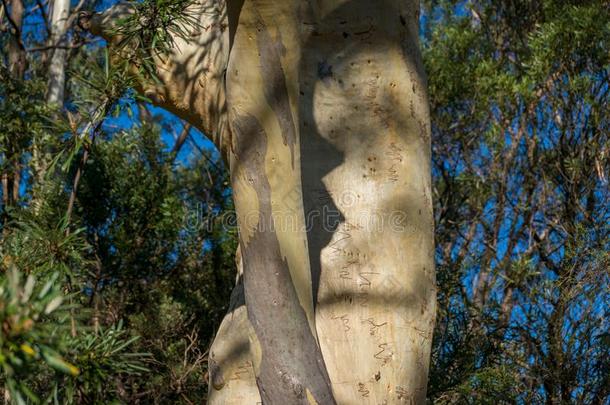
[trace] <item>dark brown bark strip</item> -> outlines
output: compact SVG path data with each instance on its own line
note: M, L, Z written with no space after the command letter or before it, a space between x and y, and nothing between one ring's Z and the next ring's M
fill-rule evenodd
M19 79L23 78L26 68L27 62L25 50L22 40L22 32L23 20L25 13L24 5L22 0L14 0L10 2L11 8L8 7L6 0L2 0L2 5L5 10L7 19L9 22L11 29L11 35L8 41L8 60L9 70L13 77Z
M319 404L334 404L330 380L319 348L311 330L304 310L301 306L293 284L287 262L282 255L278 239L273 227L270 184L265 174L265 156L267 148L267 135L256 118L250 115L236 116L232 127L237 138L235 153L239 169L235 174L236 178L244 177L257 192L259 210L257 227L247 240L240 239L244 264L245 298L249 317L261 347L262 357L257 382L264 404L309 404L307 390Z

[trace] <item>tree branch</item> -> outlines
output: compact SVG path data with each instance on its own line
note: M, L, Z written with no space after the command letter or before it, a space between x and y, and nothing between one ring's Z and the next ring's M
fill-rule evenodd
M25 50L24 44L23 43L21 39L21 30L19 26L16 22L12 17L11 13L8 12L8 6L6 2L6 0L1 0L3 6L6 11L6 15L7 19L15 32L14 36L18 45L20 49Z
M183 122L183 128L174 145L171 152L172 156L172 161L175 160L187 138L189 133L192 126L190 123Z

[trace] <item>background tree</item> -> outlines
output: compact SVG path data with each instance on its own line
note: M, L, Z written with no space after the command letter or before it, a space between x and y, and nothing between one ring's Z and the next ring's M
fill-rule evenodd
M439 303L429 397L439 403L603 403L608 401L610 368L608 339L609 247L608 140L610 117L608 108L610 8L604 1L520 1L427 2L422 24L432 106Z

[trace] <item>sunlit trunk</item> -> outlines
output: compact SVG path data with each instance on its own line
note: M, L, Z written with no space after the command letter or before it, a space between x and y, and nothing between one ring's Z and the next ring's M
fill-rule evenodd
M301 151L304 199L307 217L312 219L314 227L308 234L309 251L312 273L319 281L315 324L338 404L424 403L435 307L429 120L426 86L418 45L418 2L380 1L373 6L364 1L325 1L314 13L302 53L301 78Z
M52 104L63 104L65 85L65 66L67 53L65 41L62 40L66 32L68 18L70 6L70 0L54 0L50 24L51 30L51 35L49 39L50 46L55 47L51 49L52 54L49 69L49 75L47 93L47 101Z

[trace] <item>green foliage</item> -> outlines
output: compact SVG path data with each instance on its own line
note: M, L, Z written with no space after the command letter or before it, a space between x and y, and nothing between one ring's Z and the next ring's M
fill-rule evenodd
M169 152L168 140L177 122L166 115L148 115L146 101L130 90L138 80L128 68L129 58L114 61L104 48L94 45L72 50L68 58L66 96L63 108L48 106L45 101L48 53L28 53L28 67L24 78L16 78L0 70L0 166L6 188L1 189L0 288L0 350L4 397L15 403L97 404L118 403L201 403L207 396L207 348L224 313L234 281L234 258L237 231L217 220L232 209L227 176L217 156L201 148L197 134L190 134L181 153ZM167 33L181 35L197 26L186 10L190 2L134 2L136 13L118 27L127 40L146 64L176 47ZM23 36L26 46L35 48L38 40L37 36ZM24 22L30 29L40 22L27 16ZM84 35L71 27L68 38Z
M12 78L4 67L0 67L0 98L2 102L0 106L0 145L0 152L6 156L12 155L14 150L23 149L33 138L42 136L51 110L45 103L40 102L43 98L45 87L45 82L39 79L23 81ZM16 163L5 159L3 165Z
M603 319L608 310L610 277L607 253L610 247L608 176L608 137L610 125L608 75L610 71L610 10L604 1L517 0L508 2L491 0L471 1L424 1L423 33L424 52L432 109L438 288L439 305L429 388L430 399L437 403L606 403L610 397L608 373L610 367L608 347L599 337L608 335L608 324Z
M74 271L78 271L87 265L87 259L85 255L90 248L82 236L83 229L78 229L72 232L67 232L68 226L64 219L57 222L44 223L36 218L24 218L28 213L22 213L23 218L14 220L12 232L5 237L4 252L11 257L15 265L23 271L35 271L37 275L49 275L57 272L64 277L75 277Z
M138 72L143 78L156 79L156 70L154 58L161 58L177 50L176 39L188 41L191 32L199 27L198 14L192 5L196 3L192 0L145 0L128 3L132 6L130 14L118 21L114 33L120 40L117 47L121 54L138 67Z
M28 385L27 377L41 362L60 372L75 376L79 374L79 369L62 358L57 350L61 345L61 336L65 331L67 312L64 299L56 283L56 275L43 284L37 282L32 274L23 283L21 275L14 265L9 264L9 268L0 283L0 320L2 327L2 333L0 337L0 362L3 372L5 386L16 403L25 404L25 398L36 403L40 400ZM4 263L10 263L10 256L4 256Z
M149 360L149 353L137 353L129 351L139 338L138 336L132 336L123 328L123 324L121 322L107 328L100 328L99 332L86 334L73 340L70 345L70 353L76 366L80 372L75 378L66 378L63 382L64 398L65 403L107 403L120 398L119 387L107 384L113 378L129 376L133 378L139 378L142 374L150 372L145 363Z
M84 319L75 319L75 310L83 311L77 304L71 304L60 290L59 273L54 273L43 283L37 283L35 276L31 274L23 282L21 273L12 262L13 256L6 254L3 258L6 276L0 280L0 320L2 327L0 338L0 362L4 376L2 380L14 403L39 402L44 398L68 404L86 401L104 401L116 397L114 391L108 386L107 379L115 376L126 375L136 376L148 370L143 366L149 355L142 353L135 353L128 351L137 340L137 336L130 337L120 323L105 330L94 331L79 324ZM46 269L47 263L41 268Z
M458 386L453 390L446 392L435 401L439 404L449 404L454 403L490 405L497 404L512 404L517 402L519 395L519 391L523 389L515 378L516 373L515 370L508 370L503 366L498 366L479 369L471 375L469 379Z

